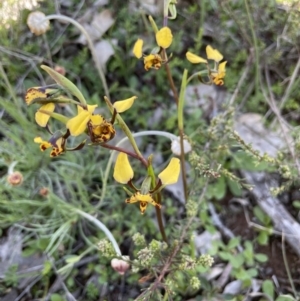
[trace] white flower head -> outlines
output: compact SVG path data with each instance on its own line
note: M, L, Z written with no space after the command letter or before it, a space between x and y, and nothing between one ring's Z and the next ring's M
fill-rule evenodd
M27 19L27 24L30 29L30 31L36 35L40 35L46 32L50 27L50 23L48 19L46 19L46 15L44 13L37 11L35 12L30 13Z
M180 156L181 152L180 141L180 137L175 138L177 139L172 140L171 149L174 155ZM183 143L184 154L186 154L192 150L192 147L190 143L186 138L185 140L184 138Z

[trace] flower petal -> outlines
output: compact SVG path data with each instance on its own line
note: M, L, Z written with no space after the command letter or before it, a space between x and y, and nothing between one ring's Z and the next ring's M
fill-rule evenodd
M124 100L118 101L116 101L113 105L113 106L119 114L120 113L121 113L129 109L130 109L134 102L134 100L138 97L134 96L132 97Z
M223 55L216 49L213 49L209 44L206 48L206 50L207 58L216 61L214 62L219 62L223 59Z
M207 63L207 60L190 52L188 52L186 53L186 57L191 63L195 64L200 63Z
M114 169L114 173L113 176L116 181L122 184L126 184L133 178L134 174L134 173L130 164L128 158L127 154L120 152L117 158Z
M35 143L39 143L40 145L40 149L41 151L45 151L48 148L52 147L52 144L50 142L42 140L42 138L40 137L35 137L34 140Z
M220 63L218 69L218 73L225 73L225 69L227 61L223 61L225 62Z
M87 124L91 118L91 113L85 110L84 110L81 112L76 116L72 118L67 122L66 127L69 129L72 136L77 136L81 134L86 130L87 126Z
M87 105L87 111L91 113L92 114L98 105ZM80 113L85 110L83 107L78 105L77 107L78 113Z
M133 49L133 53L139 60L142 56L143 39L142 41L142 39L138 39L135 44Z
M167 185L173 184L177 182L180 172L180 160L177 158L172 158L170 162L166 168L158 175L158 177L161 181L164 186Z
M163 27L163 28L159 30L156 34L156 39L157 45L161 47L166 49L167 48L171 45L173 37L172 33L169 27Z
M43 113L39 111L37 111L35 115L35 119L38 125L42 127L45 127L47 124L50 117L50 115ZM49 103L40 107L40 110L44 110L49 112L53 112L55 108L55 104L53 103Z
M101 125L101 124L105 122L105 120L103 116L98 114L94 115L92 115L90 119L91 119L93 126Z

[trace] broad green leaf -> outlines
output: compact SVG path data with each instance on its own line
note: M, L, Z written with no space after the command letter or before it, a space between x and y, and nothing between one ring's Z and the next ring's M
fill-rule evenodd
M300 209L300 201L298 200L294 201L293 201L292 205L297 209Z
M262 262L263 263L268 261L268 256L264 254L259 253L254 255L255 259L259 262Z
M50 298L51 301L65 301L65 299L58 294L52 294Z
M232 237L228 243L227 247L228 249L232 249L236 247L240 244L240 237L234 237L233 239Z
M238 254L234 256L233 255L230 261L231 265L235 268L239 268L240 267L244 264L245 260L243 254Z
M84 97L78 88L68 79L59 73L47 66L43 65L40 67L47 72L55 82L64 88L71 94L78 98L78 99L82 104L86 105L86 101Z
M264 293L269 296L273 301L274 299L274 285L272 281L270 280L267 280L263 281L262 285L262 289L263 293Z
M268 243L269 238L269 234L265 231L261 231L258 236L257 239L258 243L261 245L267 245Z

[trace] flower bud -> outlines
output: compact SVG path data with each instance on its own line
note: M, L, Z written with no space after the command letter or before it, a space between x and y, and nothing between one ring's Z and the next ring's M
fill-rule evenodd
M47 197L49 193L49 189L46 187L42 187L39 191L39 195L43 197Z
M44 33L49 29L50 25L50 23L48 19L46 19L46 15L44 13L38 11L30 13L27 19L27 24L31 32L35 34L36 35L40 35Z
M12 173L8 175L7 180L7 182L13 186L18 186L22 184L23 180L23 176L20 172L16 171L17 172L12 172Z
M177 139L174 139L172 142L171 146L171 150L175 155L180 156L181 152L180 139L180 137L177 137ZM192 147L190 143L187 139L184 139L183 141L183 145L184 155L192 150Z
M59 65L56 65L54 68L54 70L64 76L66 73L66 71L64 67Z
M115 258L111 260L111 264L112 268L116 271L121 275L122 275L129 269L130 265L128 262L121 259L120 259ZM128 260L129 260L129 256L124 256L121 258Z

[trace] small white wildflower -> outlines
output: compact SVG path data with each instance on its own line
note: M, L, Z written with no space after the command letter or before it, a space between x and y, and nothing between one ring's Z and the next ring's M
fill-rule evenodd
M27 19L27 24L30 29L30 31L36 35L40 35L44 33L49 29L50 25L50 23L48 19L46 19L46 15L44 13L38 11L30 13Z
M171 145L171 149L174 155L180 156L181 152L180 141L180 137L177 137L177 138L173 140ZM184 139L183 142L183 146L184 152L185 154L191 151L192 149L192 147L190 143L187 139Z

